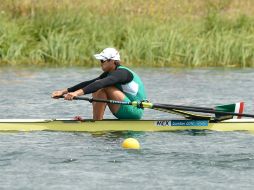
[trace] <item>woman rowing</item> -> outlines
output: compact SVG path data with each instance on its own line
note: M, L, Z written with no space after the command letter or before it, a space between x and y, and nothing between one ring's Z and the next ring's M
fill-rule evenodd
M73 98L79 96L92 93L93 98L106 99L110 99L120 101L141 101L146 100L146 94L144 86L139 76L127 67L121 66L120 61L120 54L116 49L112 48L106 48L100 53L94 55L95 59L100 60L102 70L104 71L100 76L94 79L87 81L82 82L72 87L61 90L55 91L52 94L52 98L56 98L60 96L64 96L65 100L73 100ZM108 106L113 115L119 119L140 119L143 115L143 109L132 106L126 105L108 104ZM105 109L107 105L107 103L93 102L93 119L98 120L102 120L103 118Z

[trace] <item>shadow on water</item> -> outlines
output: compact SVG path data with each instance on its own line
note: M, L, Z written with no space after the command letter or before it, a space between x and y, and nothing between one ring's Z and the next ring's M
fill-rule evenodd
M147 134L156 133L166 133L170 134L170 133L193 136L206 136L215 132L207 130L206 130L185 130L181 131L176 131L158 132L146 132L128 131L120 131L102 132L96 132L88 133L92 135L92 137L99 138L103 138L110 141L112 140L129 138L138 138L146 136ZM77 135L79 134L81 133L77 133Z
M169 133L173 133L182 135L193 136L206 136L211 134L215 132L214 131L204 130L183 130L179 131L174 131Z
M94 137L106 138L105 139L110 141L111 140L126 138L138 138L145 135L145 132L141 132L127 131L116 131L114 132L100 132L92 133L90 134Z

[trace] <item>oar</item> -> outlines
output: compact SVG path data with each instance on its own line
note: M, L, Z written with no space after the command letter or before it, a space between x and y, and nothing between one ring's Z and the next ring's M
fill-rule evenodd
M74 97L75 100L84 100L88 101L92 103L93 102L100 102L113 104L130 105L137 107L138 107L138 102L127 102L111 100L99 99L90 98L86 97ZM167 112L167 110L172 113L181 115L187 118L192 118L207 119L211 119L211 117L206 115L195 115L191 113L185 112L178 110L172 109L168 109L154 108L152 109L164 112ZM144 107L141 105L145 103L144 101L143 103L139 103L142 104L139 106Z
M218 111L212 108L206 109L202 107L201 108L197 107L184 106L180 105L164 104L156 104L149 103L152 105L146 105L148 106L144 105L148 103L145 102L141 104L144 106L142 107L151 108L151 109L156 108L169 109L169 110L173 109L186 111L190 111L203 113L207 113L223 115L239 116L242 117L250 117L254 118L254 116L253 114L249 114L237 113L225 111Z
M196 114L192 113L194 112L189 112L181 110L171 109L173 110L165 109L158 108L154 108L152 109L168 113L179 115L184 117L188 119L199 119L210 120L214 118L210 115Z
M240 102L238 103L223 105L216 106L215 108L201 107L191 106L177 105L178 108L182 108L186 109L184 108L191 109L198 109L203 110L201 109L214 111L231 112L237 112L242 113L244 108L244 102ZM159 105L170 106L174 106L176 105L168 104L161 104Z
M197 107L191 106L176 105L168 104L164 104L145 102L139 102L135 101L131 102L118 101L114 100L98 99L85 97L75 97L72 99L77 100L83 100L91 102L100 102L112 104L129 105L133 105L131 106L146 108L153 109L160 108L158 109L177 110L190 111L194 112L207 113L215 114L228 115L244 117L250 117L254 118L254 115L250 114L237 113L225 111L218 111L212 108ZM58 98L64 98L62 97L64 96L60 97Z
M91 102L89 103L95 102L99 102L113 104L129 105L133 105L134 102L129 102L119 101L113 100L99 99L84 97L75 97L72 99L77 100L85 100Z

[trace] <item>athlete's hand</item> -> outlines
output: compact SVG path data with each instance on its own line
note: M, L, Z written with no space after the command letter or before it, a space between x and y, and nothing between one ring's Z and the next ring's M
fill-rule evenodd
M75 96L76 97L79 95L75 92L70 92L72 93L67 93L64 97L65 100L73 100Z
M57 99L65 94L65 91L63 90L57 90L59 91L54 91L51 96L53 98Z
M79 96L84 95L84 91L81 89L78 90L74 92L68 93L64 96L65 101L66 100L72 100L76 97Z

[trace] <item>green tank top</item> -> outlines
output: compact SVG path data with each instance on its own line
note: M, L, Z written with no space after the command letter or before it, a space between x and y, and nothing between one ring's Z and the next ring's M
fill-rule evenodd
M130 69L126 67L122 66L117 67L120 69L125 69L132 73L133 77L133 80L126 84L116 84L115 86L119 89L132 101L140 101L145 100L147 99L145 90L144 85L142 81L138 75Z

